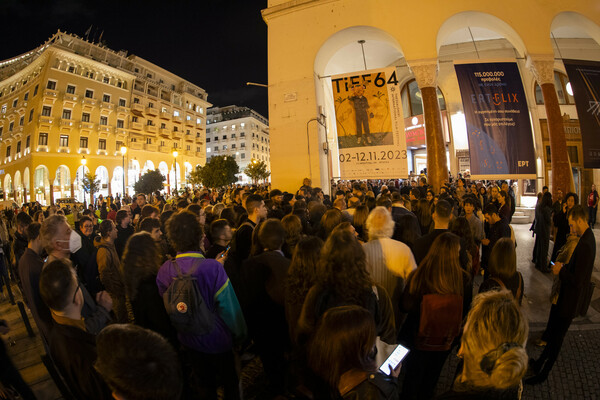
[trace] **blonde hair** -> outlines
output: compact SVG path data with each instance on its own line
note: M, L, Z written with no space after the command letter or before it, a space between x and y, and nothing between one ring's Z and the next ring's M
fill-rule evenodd
M378 206L373 209L367 218L366 223L366 227L368 232L369 240L373 240L381 238L388 238L392 236L394 231L394 222L390 213L384 206Z
M487 387L499 389L506 389L518 385L526 372L528 365L528 357L525 348L529 329L527 320L516 303L511 292L505 290L482 293L476 296L464 327L460 352L464 359L463 373L456 378L455 387ZM482 361L486 357L490 368L487 372L482 370Z

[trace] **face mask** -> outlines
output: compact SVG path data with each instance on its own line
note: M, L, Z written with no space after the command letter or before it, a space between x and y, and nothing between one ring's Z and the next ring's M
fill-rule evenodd
M69 243L69 249L70 253L74 253L78 251L78 250L82 248L82 244L81 235L77 234L73 229L70 234L70 238L68 241ZM65 242L68 240L58 240L57 241L61 242Z

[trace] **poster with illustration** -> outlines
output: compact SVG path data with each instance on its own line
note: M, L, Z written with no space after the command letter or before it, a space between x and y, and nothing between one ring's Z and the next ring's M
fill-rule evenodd
M400 91L394 67L385 69L364 71L347 74L332 76L332 83L339 154L340 174L342 179L361 179L406 178L408 174L406 146Z

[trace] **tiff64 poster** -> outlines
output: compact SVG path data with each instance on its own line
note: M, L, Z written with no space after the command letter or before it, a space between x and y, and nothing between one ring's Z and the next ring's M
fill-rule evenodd
M406 146L402 114L400 93L394 67L389 69L362 71L348 74L332 76L332 82L339 153L340 173L342 179L404 178L408 176Z

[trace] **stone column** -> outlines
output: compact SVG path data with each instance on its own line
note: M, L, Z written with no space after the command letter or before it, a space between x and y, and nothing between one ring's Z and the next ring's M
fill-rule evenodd
M529 56L528 63L542 91L546 111L551 153L552 185L552 195L556 196L557 189L561 189L564 194L572 190L573 182L573 177L568 155L566 141L562 116L554 83L554 55L546 56Z
M71 198L73 198L74 200L75 196L75 184L73 183L72 182L70 186Z
M23 187L23 203L26 203L27 201L27 190L24 184Z
M437 95L437 60L427 60L425 61L414 61L408 63L414 75L420 90L423 106L427 151L427 168L428 184L432 186L437 194L444 182L448 182L448 171L446 153L441 116Z
M54 188L53 184L50 184L49 187L49 191L50 205L54 205Z

